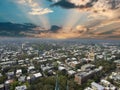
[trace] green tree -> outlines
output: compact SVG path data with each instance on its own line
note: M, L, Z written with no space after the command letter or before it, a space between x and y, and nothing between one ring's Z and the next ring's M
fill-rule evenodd
M0 84L4 83L7 78L7 76L5 75L1 77L0 78Z
M15 87L18 86L19 86L19 82L18 81L14 81L10 86L10 90L15 90Z

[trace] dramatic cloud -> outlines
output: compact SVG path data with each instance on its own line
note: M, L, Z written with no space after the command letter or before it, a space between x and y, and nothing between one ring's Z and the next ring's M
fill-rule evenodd
M70 9L71 8L81 8L82 9L92 7L95 2L97 2L97 0L62 0L58 1L52 5L50 6L60 6L64 8ZM52 1L53 0L51 0L51 1Z
M88 35L94 38L120 38L119 33L120 35L120 28L119 23L120 25L120 19L116 18L117 19L105 20L101 20L103 21L97 20L91 21L92 24L90 26L90 21L89 24L86 24L86 27L89 27L89 29L86 34L87 35Z
M106 9L104 10L109 9L116 9L120 8L120 0L62 0L56 1L56 2L52 0L48 0L51 1L55 2L55 3L51 6L60 6L64 8L77 8L81 9L86 8L93 8L97 9L105 11L103 10Z
M120 0L62 0L58 1L51 5L52 6L59 6L63 8L69 9L73 8L71 9L77 9L81 11L86 11L90 12L91 10L91 12L97 14L95 15L100 15L108 17L116 17L120 16L120 14L118 15L117 15L120 10Z
M59 28L58 27L57 32L42 32L39 34L35 34L35 37L48 38L56 38L60 39L75 38L107 38L105 39L109 38L116 39L118 38L119 40L120 36L120 25L119 27L120 20L116 21L117 20L110 20L106 21L100 20L93 20L95 21L91 21L91 25L90 23L85 25L86 24L82 25L78 25L74 28L65 27Z
M74 33L73 32L67 33L60 32L56 33L41 33L37 35L36 33L35 36L36 37L46 38L50 38L63 39L72 38L76 38L80 37L80 34Z
M50 27L49 19L48 18L46 14L51 13L54 11L49 8L44 6L43 2L41 0L40 2L37 0L16 0L18 1L14 1L18 3L20 5L18 5L21 10L21 12L22 10L24 14L25 13L28 19L32 20L30 21L38 25L43 26L43 28L49 29Z
M68 11L65 16L65 20L63 20L63 26L60 27L55 25L50 28L51 29L45 29L47 28L42 29L41 27L37 27L33 30L38 31L37 33L33 34L35 37L50 38L57 38L61 39L74 38L120 38L120 25L119 27L120 21L120 13L119 15L120 7L120 0L47 0L53 2L50 7L59 6L66 9ZM30 7L29 14L30 15L37 16L41 15L40 16L48 13L52 13L53 12L52 10L48 8L44 8L33 0L21 0L17 2L24 5L28 5ZM47 21L45 18L39 17L40 19L44 24L44 26L47 26L46 21ZM79 24L82 19L86 19L85 23Z
M54 11L48 8L42 8L38 3L33 0L18 0L20 1L16 1L20 4L28 5L31 9L29 13L29 14L34 15L41 15L51 13Z
M76 8L85 8L92 7L93 6L96 1L97 3L97 0L67 0L70 2L74 4L76 5L74 6L79 6Z
M77 7L72 3L66 0L61 0L51 5L52 7L55 6L61 6L63 8L68 8L66 9L75 8Z
M58 32L57 34L58 36L63 34L64 38L74 38L80 37L91 38L96 38L96 37L100 38L101 37L103 38L112 37L110 38L115 37L120 38L118 35L119 35L120 31L120 26L119 28L120 20L120 13L119 15L120 9L120 0L58 0L60 1L48 0L53 2L54 3L50 6L59 6L66 9L70 9L69 12L71 13L67 13L67 19L63 26L63 29ZM89 19L83 24L84 26L79 25L75 27L75 26L79 19L80 20L83 14L83 13L87 13L88 15L87 17L83 17ZM51 35L54 36L56 35ZM69 24L68 22L69 20ZM117 22L117 26L116 24Z
M36 8L32 9L31 13L30 11L29 14L34 15L44 15L42 14L52 13L53 11L48 8L44 8L46 9L42 8L38 9L39 8L35 9Z
M104 9L106 10L111 9L116 9L120 8L120 0L97 0L99 1L95 3L93 7L101 10Z
M88 29L84 26L78 25L80 26L78 26L73 29L72 29L68 27L61 28L61 27L56 26L52 26L50 30L48 31L41 32L40 34L35 34L35 37L48 38L52 38L63 39L72 38L76 38L83 37L83 36L87 31Z

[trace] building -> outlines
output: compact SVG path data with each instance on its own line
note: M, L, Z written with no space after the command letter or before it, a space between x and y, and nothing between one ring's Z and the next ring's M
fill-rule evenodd
M18 69L17 71L16 69L16 75L18 78L21 74L22 76L22 69Z
M68 63L68 65L74 68L77 66L75 65L77 65L81 62L76 61L72 61Z
M93 89L94 90L104 90L104 87L101 85L97 83L93 82L92 81L91 86Z
M69 70L67 71L68 75L73 75L77 72L73 70Z
M19 82L25 82L26 80L26 76L20 76L18 79Z
M116 64L117 70L119 73L120 71L120 60L118 60Z
M105 88L105 90L117 90L117 88L112 84L108 81L103 79L102 79L100 83L101 83L101 86L102 84Z
M27 90L27 86L25 85L21 85L23 86L18 86L14 89L17 90Z
M84 71L89 69L90 70L96 67L94 66L96 65L90 64L86 64L82 66L81 65L81 70Z
M74 81L81 85L81 84L85 83L88 79L92 78L96 72L92 71L88 72L82 72L75 74L75 76Z
M4 90L4 84L0 84L0 90Z
M87 73L86 72L82 72L82 73L75 74L75 76L74 81L81 85L82 83L86 82L88 78L87 77Z
M108 77L111 79L115 80L116 81L120 81L120 72L112 72L112 74Z
M88 87L83 90L94 90L92 88Z
M88 54L88 60L93 61L95 60L95 54L93 50L91 50Z
M59 66L58 69L58 70L62 71L67 69L63 66Z
M5 85L5 90L9 90L10 88L10 84L13 83L13 80L7 80L6 82L5 80L4 87Z
M31 73L35 73L35 67L33 66L29 66L28 68L28 72Z
M84 71L80 72L76 74L75 75L74 81L81 85L82 84L84 83L89 79L93 77L94 77L95 74L99 73L102 69L101 65L99 68L95 68L94 70Z
M15 76L13 70L12 72L8 72L7 75L8 79L13 79L14 77Z
M40 72L38 73L33 74L34 77L37 78L42 77L42 74Z
M101 84L105 86L106 87L110 86L110 82L107 81L103 79L101 80Z

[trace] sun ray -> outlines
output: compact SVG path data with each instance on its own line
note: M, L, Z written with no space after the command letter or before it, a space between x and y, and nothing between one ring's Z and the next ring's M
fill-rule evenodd
M72 29L81 17L81 15L79 11L72 9L74 10L69 11L67 15L66 14L67 19L66 17L65 22L63 26L64 27L69 27L67 28Z
M48 29L50 28L50 25L49 20L47 16L46 14L45 16L45 14L53 12L54 11L47 9L49 8L43 8L44 6L41 0L38 4L38 1L34 0L19 0L19 2L17 2L18 4L23 6L24 7L18 6L21 10L27 17L29 20L36 24L40 26L42 25L43 28ZM43 12L39 12L42 11L43 10ZM29 8L26 8L27 7Z

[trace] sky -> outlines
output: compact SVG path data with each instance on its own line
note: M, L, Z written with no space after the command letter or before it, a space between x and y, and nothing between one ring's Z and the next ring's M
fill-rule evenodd
M0 0L0 22L7 22L22 23L31 22L39 25L44 24L40 21L42 20L37 18L42 18L42 17L46 18L50 25L57 25L61 26L65 24L62 22L66 22L70 21L66 19L69 18L67 17L75 19L74 18L76 17L71 17L67 15L71 14L74 15L74 13L77 14L74 12L78 12L76 13L80 15L80 16L77 15L78 18L77 19L76 23L79 23L77 22L81 23L85 21L86 21L86 17L84 13L82 17L81 13L82 15L82 13L73 9L64 9L60 7L48 7L53 3L46 0L32 0L35 1L31 3L38 3L39 5L39 7L44 8L50 8L52 12L46 14L40 15L33 15L29 14L30 9L32 9L29 4L24 4L24 1L22 4L22 2L23 0L19 0L22 1L20 2L17 0ZM30 1L28 0L26 0L26 1ZM82 19L83 18L85 19ZM82 20L79 20L80 19Z
M119 38L120 34L120 26L119 28L120 19L119 21L120 15L119 13L120 9L120 0L0 0L0 22L4 22L21 23L32 23L42 27L46 29L47 31L52 25L56 25L63 28L57 31L57 33L45 32L35 35L33 36L37 37L41 37L60 38L90 38L88 37L95 38L106 38L115 37Z

